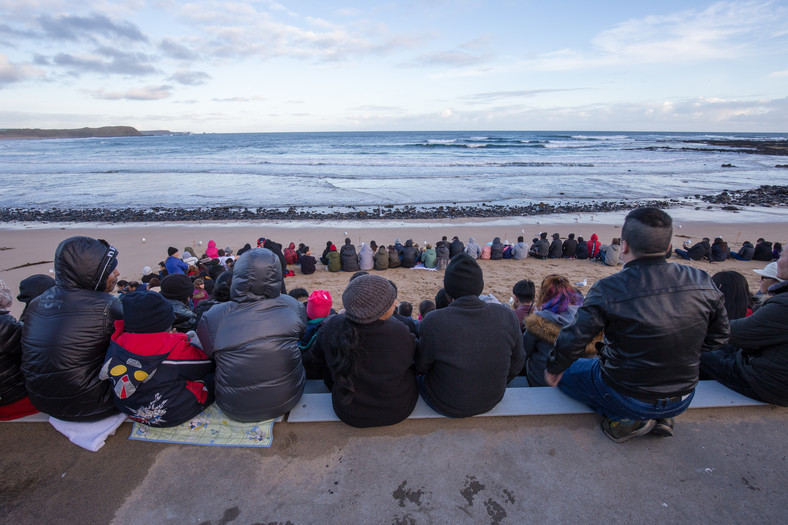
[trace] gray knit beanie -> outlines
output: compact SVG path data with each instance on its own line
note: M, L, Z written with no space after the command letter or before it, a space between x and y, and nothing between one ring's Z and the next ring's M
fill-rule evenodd
M345 315L351 321L361 324L369 324L379 319L394 303L397 297L397 293L391 285L385 278L375 275L363 275L349 282L342 296L342 301L345 308Z

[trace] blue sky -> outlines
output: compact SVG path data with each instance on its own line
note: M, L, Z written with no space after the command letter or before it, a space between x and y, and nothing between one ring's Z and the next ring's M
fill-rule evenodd
M788 132L788 2L762 0L731 2L534 1L448 1L410 2L216 1L0 0L0 127L74 127L125 124L139 128L203 132L398 130L602 130Z

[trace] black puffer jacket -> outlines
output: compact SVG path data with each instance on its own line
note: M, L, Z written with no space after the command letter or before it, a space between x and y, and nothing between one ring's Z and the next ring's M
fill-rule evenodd
M402 259L401 260L401 267L406 268L413 268L419 261L419 252L417 248L413 246L413 240L407 240L405 246L401 252Z
M0 407L22 399L26 394L24 379L20 369L21 355L21 343L22 325L6 311L0 309Z
M737 365L747 382L762 400L783 406L788 406L788 281L771 286L769 292L775 295L767 300L753 315L732 321L730 325L731 333L730 345L740 348L737 354Z
M503 258L504 246L499 237L495 237L492 242L490 256L490 260L500 260Z
M104 270L109 247L89 237L74 237L60 243L55 254L56 285L32 301L26 313L22 339L22 368L30 400L37 409L56 418L71 421L94 421L118 413L112 401L109 383L98 378L114 328L114 321L122 318L122 308L119 300L107 293L97 290L106 279Z
M603 329L606 343L599 352L604 382L618 392L644 401L689 394L697 385L701 352L718 348L727 342L729 334L728 321L721 293L705 272L688 266L669 263L662 257L647 257L631 261L619 272L596 282L589 291L573 322L561 330L547 363L547 370L554 374L561 373L583 354L586 346Z
M198 317L196 313L188 308L182 301L174 299L167 299L173 308L175 319L173 325L177 332L182 333L186 333L190 331L196 330L198 322Z
M243 254L234 265L230 302L215 305L201 317L197 332L205 353L216 360L215 389L217 403L226 414L239 421L259 421L278 417L290 410L300 399L304 389L305 375L298 343L306 328L306 310L298 301L287 295L280 294L282 275L278 258L270 250L257 248Z
M354 245L347 243L341 247L340 252L342 271L355 272L360 270L357 253Z

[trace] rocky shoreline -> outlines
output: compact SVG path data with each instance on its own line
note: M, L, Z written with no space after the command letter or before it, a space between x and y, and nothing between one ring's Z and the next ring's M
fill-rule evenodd
M148 209L123 208L119 209L96 208L84 209L70 209L0 208L0 222L91 222L114 223L165 222L234 221L270 220L274 221L311 220L385 220L479 218L497 218L517 216L533 216L549 214L600 213L626 210L645 205L670 208L686 202L679 199L642 201L605 201L589 203L578 202L551 204L541 203L518 206L493 205L485 203L475 206L439 206L435 207L389 206L358 209L351 207L346 211L322 211L301 208L275 209L237 207L185 208L156 207ZM788 186L762 186L755 189L740 191L725 191L714 195L695 195L694 198L712 204L721 204L725 210L734 211L747 206L763 206L768 207L788 205Z

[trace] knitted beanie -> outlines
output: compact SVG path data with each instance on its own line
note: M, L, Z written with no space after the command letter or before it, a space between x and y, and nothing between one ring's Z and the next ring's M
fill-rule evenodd
M141 333L154 333L168 331L173 324L175 319L172 305L157 292L133 292L126 294L122 297L124 328L126 332Z
M367 274L350 281L342 296L342 301L345 308L345 315L351 321L361 324L369 324L379 319L393 305L398 295L387 279L380 276Z
M172 256L179 251L178 250L178 249L174 247L169 247L167 251L168 255L168 256Z
M314 290L307 300L306 311L309 320L324 318L330 314L332 303L332 299L330 293L325 290Z
M192 297L194 290L194 285L190 278L184 274L171 274L164 278L161 283L161 294L165 299L182 300Z
M454 299L470 295L479 296L482 292L484 288L483 273L481 268L477 262L467 253L462 253L455 256L448 265L445 271L444 278L444 288L447 295Z

